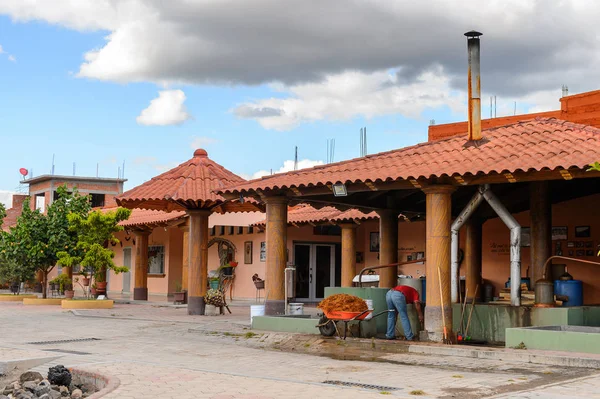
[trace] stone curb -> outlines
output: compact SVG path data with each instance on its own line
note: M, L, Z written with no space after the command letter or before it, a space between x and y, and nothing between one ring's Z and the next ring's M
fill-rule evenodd
M573 354L573 356L552 354L545 354L541 352L532 353L525 350L514 351L498 350L474 349L467 349L462 347L452 346L447 347L412 344L408 346L408 352L411 353L460 357L475 358L493 360L513 361L518 362L553 366L582 368L595 369L600 369L600 358L574 357L585 355L580 353Z
M104 382L105 386L99 391L88 397L88 399L97 399L102 397L112 392L117 389L120 385L120 381L117 377L111 376L107 376L93 372L83 370L75 368L70 368L71 373L80 378L92 380L96 382L99 380Z

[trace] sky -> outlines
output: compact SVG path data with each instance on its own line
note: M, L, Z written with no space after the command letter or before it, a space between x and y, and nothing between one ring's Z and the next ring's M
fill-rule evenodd
M466 30L482 31L482 115L489 116L489 96L497 95L497 116L521 113L558 109L562 85L568 85L570 94L598 89L600 45L596 27L600 5L591 0L512 0L481 2L378 0L283 1L275 0L0 0L0 134L4 151L0 161L0 192L19 190L19 168L26 168L35 176L51 173L53 157L56 174L87 176L116 177L124 162L127 190L191 158L194 148L205 148L211 158L246 179L293 168L294 149L297 145L301 168L326 163L328 139L335 139L334 161L358 157L360 128L367 127L368 153L385 151L426 141L428 125L432 119L438 124L466 119Z

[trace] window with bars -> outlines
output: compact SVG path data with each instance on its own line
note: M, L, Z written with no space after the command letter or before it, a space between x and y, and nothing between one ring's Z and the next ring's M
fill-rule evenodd
M148 246L148 274L164 274L164 246L155 246Z
M244 233L243 229L245 229L241 226L239 226L237 230L237 234L239 235L243 235Z

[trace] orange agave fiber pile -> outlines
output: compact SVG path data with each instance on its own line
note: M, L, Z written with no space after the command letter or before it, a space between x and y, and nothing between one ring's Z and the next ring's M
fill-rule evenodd
M364 300L358 297L346 294L337 294L328 297L323 300L319 303L318 308L328 313L333 311L352 312L363 312L368 310L368 306Z

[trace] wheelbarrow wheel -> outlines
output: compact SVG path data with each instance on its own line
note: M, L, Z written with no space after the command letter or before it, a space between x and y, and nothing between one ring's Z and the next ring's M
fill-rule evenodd
M336 330L335 321L328 319L324 314L319 320L319 330L321 334L322 335L328 337L334 336L336 332Z

